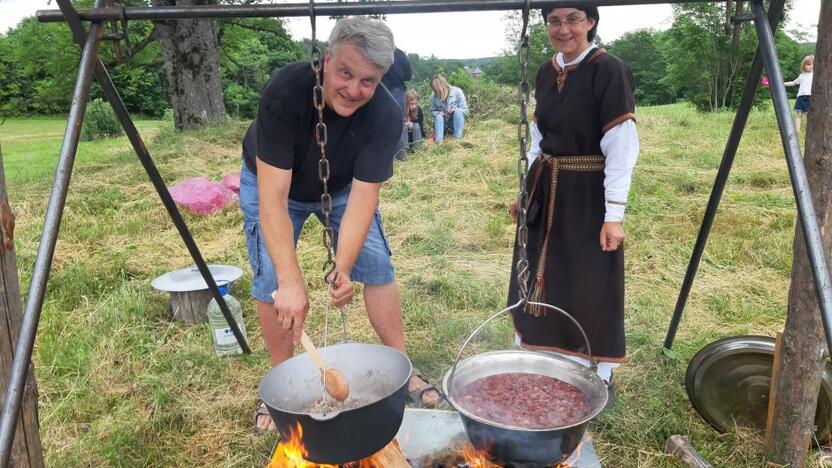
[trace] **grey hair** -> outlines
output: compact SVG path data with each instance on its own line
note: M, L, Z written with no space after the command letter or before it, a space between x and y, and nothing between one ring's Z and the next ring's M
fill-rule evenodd
M394 60L395 44L392 32L384 22L372 20L365 17L348 17L337 22L328 39L328 49L334 55L339 44L348 43L357 47L366 60L386 74Z

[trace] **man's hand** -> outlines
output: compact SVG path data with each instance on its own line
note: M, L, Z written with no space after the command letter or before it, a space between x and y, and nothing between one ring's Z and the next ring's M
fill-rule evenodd
M276 292L272 295L274 299L274 307L278 317L278 321L284 330L293 330L293 339L295 343L299 342L305 319L309 306L308 294L304 285L301 281L296 283L281 284Z
M333 271L334 279L329 287L330 294L333 305L337 308L342 308L352 301L354 294L354 287L349 275L336 270Z
M602 251L611 252L617 250L626 237L621 222L605 222L602 227L600 233L600 246Z

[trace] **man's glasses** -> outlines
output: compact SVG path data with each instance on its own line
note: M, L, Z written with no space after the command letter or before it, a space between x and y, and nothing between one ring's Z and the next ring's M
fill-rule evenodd
M547 18L547 23L549 28L555 29L559 27L573 27L581 23L588 18L585 17L571 16L562 21L556 17L551 18Z

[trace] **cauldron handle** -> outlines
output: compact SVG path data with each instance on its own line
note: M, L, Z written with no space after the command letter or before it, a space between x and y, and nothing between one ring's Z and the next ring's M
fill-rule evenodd
M518 307L528 305L543 307L557 312L569 319L579 330L585 342L590 364L589 368L594 372L597 372L597 364L593 358L588 338L584 330L576 319L562 309L547 303L525 301L521 301L496 313L487 319L474 330L465 341L457 355L448 378L448 383L447 392L453 392L453 381L458 362L464 350L472 339L483 327L502 314L510 311Z

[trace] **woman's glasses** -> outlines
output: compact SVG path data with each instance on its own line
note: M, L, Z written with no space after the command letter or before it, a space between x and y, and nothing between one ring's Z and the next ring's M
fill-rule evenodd
M573 27L581 23L588 18L584 17L576 16L570 16L565 19L561 21L558 17L547 18L547 23L549 28L556 29L560 27Z

